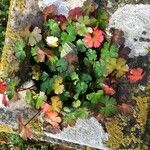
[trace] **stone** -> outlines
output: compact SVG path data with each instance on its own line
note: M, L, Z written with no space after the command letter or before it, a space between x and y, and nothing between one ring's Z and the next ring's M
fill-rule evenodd
M131 49L131 53L128 55L131 57L139 56L143 56L147 54L148 52L148 50L147 50L150 44L150 5L147 4L145 5L142 4L136 5L129 4L119 8L111 17L109 23L109 28L114 27L123 31L124 31L126 41L125 44L127 46Z
M82 7L83 4L85 0L75 0L77 1L71 0L66 0L68 1L62 0L39 0L38 4L41 9L42 7L42 9L48 6L53 4L57 6L58 14L62 14L66 16L67 18L69 10L74 8L77 7Z
M93 118L87 119L78 119L76 125L73 127L64 128L64 129L61 133L57 134L45 133L48 137L52 137L57 139L64 140L69 142L76 143L82 145L88 146L94 148L105 150L106 150L106 145L105 147L104 142L108 139L108 135L107 134L104 130L102 126L96 119L92 117Z

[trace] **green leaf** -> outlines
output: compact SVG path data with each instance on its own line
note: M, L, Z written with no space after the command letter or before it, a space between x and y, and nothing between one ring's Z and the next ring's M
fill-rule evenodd
M97 14L96 18L98 21L98 26L102 28L103 29L105 29L107 27L109 19L109 15L107 11L103 9L102 9L98 11Z
M63 32L62 32L61 36L62 44L65 44L66 43L75 41L76 37L76 32L75 25L73 23L69 23L69 24L66 29L66 33L65 31Z
M91 26L97 23L95 22L98 21L94 18L87 16L80 16L78 19L78 23L82 24L86 26Z
M31 50L31 54L33 57L37 55L37 50L34 46L34 49L32 46Z
M79 93L83 94L87 91L88 85L87 83L81 81L79 82L78 82L75 88L75 92L78 94L81 94Z
M106 73L106 65L104 61L95 61L93 65L93 68L96 78L104 77Z
M97 21L93 18L89 18L89 16L81 16L78 18L78 22L76 22L76 31L78 35L82 36L86 34L87 33L91 33L92 32L92 28L88 26L92 26L90 25L93 24Z
M97 58L97 54L95 50L89 49L88 50L86 53L87 58L86 56L84 59L84 63L86 66L90 66L91 65L95 62Z
M30 41L28 41L30 46L34 46L35 45L40 41L41 41L42 37L41 33L41 29L37 27L35 27L33 31L30 33L29 38L28 40Z
M103 91L101 90L96 91L98 92L94 92L86 95L86 98L90 101L91 101L92 104L96 104L101 101L101 99L103 95Z
M91 33L92 32L92 28L91 27L87 27L83 24L81 24L77 22L76 25L76 30L78 35L83 36L88 33Z
M47 27L49 31L49 36L53 35L52 36L60 37L60 34L61 30L60 30L58 22L54 21L56 20L50 19L45 23L46 28Z
M62 72L66 71L68 68L68 62L63 58L62 58L58 60L56 64L56 67L57 71Z
M77 73L76 72L72 72L70 75L71 80L75 81L74 82L74 85L76 85L79 80L79 77Z
M81 103L81 101L79 100L75 100L77 101L73 101L72 105L75 109L76 108L80 107Z
M81 75L81 81L88 83L91 81L92 81L92 77L88 74L84 73Z
M53 89L54 78L48 78L43 82L41 83L40 87L41 91L46 92L44 93L50 94Z
M105 96L102 100L101 102L104 103L105 106L103 107L101 107L100 111L103 115L108 116L109 116L115 113L117 109L117 103L115 99L107 96Z
M96 59L97 58L97 54L95 50L89 49L88 50L86 53L88 59L91 63L92 65L93 63Z
M31 105L31 106L35 106L35 104L33 98L33 93L29 90L27 90L26 93L25 99L27 103Z
M95 4L94 0L87 0L85 1L84 2L82 8L85 14L89 15L93 12L95 11L96 7L96 2Z
M101 59L102 59L107 62L109 62L111 58L117 58L118 56L118 48L116 46L112 45L108 42L105 42L102 49L101 50Z
M76 42L77 50L81 52L85 52L87 49L86 48L83 40L80 39Z
M16 88L18 85L20 81L21 80L17 77L16 77L12 79L11 79L8 85L7 91L8 93L8 97L11 98L15 96L16 96Z
M74 112L72 113L71 111L70 113L65 115L63 118L63 124L70 125L74 125L76 123L76 119L77 119Z
M25 46L25 44L23 40L22 39L15 42L15 48L14 49L15 55L18 59L23 60L26 58L26 54L24 50Z
M63 101L67 101L70 96L70 93L68 91L64 91L63 93L59 95L60 99Z
M70 113L71 111L72 110L67 107L63 107L63 111L67 113Z
M40 80L44 81L49 77L48 73L44 71L45 72L42 72L40 79Z
M89 114L89 112L87 108L81 107L83 108L78 108L75 112L76 119L77 118L85 119L88 118Z
M36 109L42 108L41 107L44 103L45 100L46 102L47 97L44 92L40 92L38 95L37 99L36 100L36 106L35 104Z
M72 53L77 53L77 51L75 45L69 42L70 43L66 43L62 46L61 55L60 53L61 58L65 57L67 54Z

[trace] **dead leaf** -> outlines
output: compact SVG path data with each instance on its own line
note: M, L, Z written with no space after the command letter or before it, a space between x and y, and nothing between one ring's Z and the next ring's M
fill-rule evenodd
M47 123L44 123L43 125L44 131L54 134L60 133L61 131L59 125L58 127L54 127L51 125Z
M44 20L47 20L53 17L57 14L57 7L53 4L49 6L44 9L43 12Z
M7 137L3 136L5 135L0 135L0 143L7 144L8 144L9 141L8 141Z
M121 104L117 106L119 111L125 114L131 114L133 111L132 106L128 104L124 103Z
M23 124L22 120L22 116L23 115L19 114L18 119L18 128L20 135L24 140L31 139L32 139L33 136L32 131L30 128Z
M114 89L112 87L105 84L102 84L102 88L105 94L108 95L114 95L116 93Z
M45 55L44 51L39 48L37 50L37 55L40 63L41 62L45 62Z
M118 47L122 45L124 45L125 41L124 34L125 33L121 30L113 28L111 28L110 31L112 34L111 40L113 44L117 45Z

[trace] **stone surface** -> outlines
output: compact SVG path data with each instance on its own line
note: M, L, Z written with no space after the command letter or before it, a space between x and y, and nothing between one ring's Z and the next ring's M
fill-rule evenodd
M141 55L141 56L146 55L148 51L147 50L148 46L150 46L150 9L150 5L146 4L148 5L138 4L140 5L125 5L125 6L120 8L112 15L110 20L109 23L109 28L114 27L118 29L124 30L126 42L125 45L130 47L131 49L130 57L138 56Z
M39 0L38 4L40 8L43 8L41 9L45 8L45 7L50 5L53 4L57 6L58 14L62 14L66 16L68 15L68 11L71 9L76 8L74 7L79 7L83 5L83 2L86 0L75 0L77 1L71 0Z
M89 146L94 148L103 149L101 150L106 150L106 146L105 148L104 143L106 141L108 137L107 133L103 130L103 128L99 122L94 118L89 118L91 119L82 119L77 120L75 127L69 127L64 129L61 133L57 134L44 133L48 136L58 139L64 140L69 142L76 143L82 145Z
M88 146L94 148L105 150L107 149L105 146L104 142L107 141L108 137L107 133L104 130L101 124L94 118L89 118L91 119L79 119L74 127L72 127L64 128L63 131L58 134L53 134L46 132L41 132L34 130L34 128L32 124L28 124L30 125L36 138L36 140L39 140L49 142L60 143L64 143L69 146L83 148L84 146ZM17 105L15 109L15 110L10 108L12 107L6 108L0 108L0 124L4 124L9 127L16 131L17 131L18 127L17 119L19 114L21 113L23 116L24 123L25 123L37 113L37 110L35 110L29 107L30 108L26 107L23 108L23 106L19 108L18 102L21 106L21 104L18 100L17 102L12 102Z

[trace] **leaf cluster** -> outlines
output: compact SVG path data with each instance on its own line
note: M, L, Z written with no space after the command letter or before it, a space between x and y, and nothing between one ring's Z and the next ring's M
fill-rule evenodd
M49 108L45 118L52 125L58 127L62 119L65 124L74 124L77 118L86 118L91 110L93 112L95 107L97 112L105 116L110 116L116 112L117 103L115 99L115 89L106 83L115 83L117 78L122 77L128 70L125 59L119 56L119 49L113 44L111 40L104 38L104 31L100 30L100 26L105 29L108 17L107 13L103 11L96 11L95 5L93 4L92 0L88 0L84 5L83 9L77 9L70 12L70 17L66 19L65 26L62 30L61 23L54 17L46 21L42 34L40 29L36 28L30 33L29 38L30 52L31 58L32 78L36 83L37 87L37 91L27 91L26 98L28 103L39 110L45 101ZM16 55L23 60L25 56L24 50L25 44L21 41L17 46ZM98 39L98 42L94 43L95 47L89 48L87 47L85 39L85 34L88 39L94 40L94 38ZM110 96L101 85L105 85L111 88L108 90L114 90ZM51 40L57 41L53 47L47 41L47 36ZM88 6L89 2L93 6ZM93 32L95 37L91 37ZM59 115L63 117L63 119L60 118ZM45 110L47 107L45 104ZM75 10L79 11L75 12ZM97 32L98 36L96 36Z

